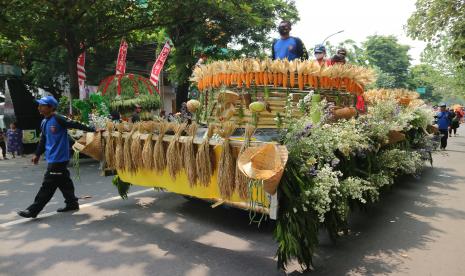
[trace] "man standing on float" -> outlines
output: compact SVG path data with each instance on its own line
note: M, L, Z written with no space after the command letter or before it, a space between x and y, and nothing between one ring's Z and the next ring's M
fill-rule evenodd
M274 39L272 46L272 59L287 59L291 61L295 59L299 59L304 60L308 59L308 54L303 43L301 39L297 37L290 36L290 32L292 29L292 25L289 21L285 20L279 24L278 31L280 35L280 39Z

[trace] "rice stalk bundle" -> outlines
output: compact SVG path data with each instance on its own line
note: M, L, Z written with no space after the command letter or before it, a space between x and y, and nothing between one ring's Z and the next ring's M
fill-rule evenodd
M182 145L179 143L179 139L182 133L185 129L187 125L186 123L178 124L180 123L172 123L171 128L175 134L172 140L168 146L167 153L167 165L168 171L172 179L175 180L176 176L183 167Z
M150 170L154 169L154 160L153 156L154 150L154 144L152 140L153 136L154 129L156 128L156 123L154 122L150 122L152 123L146 126L146 131L148 132L148 136L144 143L144 145L142 151L142 158L143 168Z
M131 156L133 168L134 172L140 169L144 166L142 159L142 153L143 141L141 140L142 128L142 123L141 123L137 125L137 129L135 133L133 134L131 144Z
M118 131L118 135L115 140L116 147L115 148L115 168L118 170L123 170L125 169L124 158L124 152L123 147L124 149L123 142L122 133Z
M235 177L237 191L241 199L247 199L249 195L248 190L248 180L249 180L242 172L241 173L236 163L236 179ZM250 145L251 138L253 135L256 129L256 127L252 125L248 124L245 128L244 133L244 141L240 150L240 151L239 155L245 151Z
M169 129L169 125L170 124L165 121L161 121L157 126L158 132L158 138L155 144L155 147L153 153L153 167L155 171L159 173L163 172L166 168L167 164L166 163L166 158L164 144L163 139L165 135L165 134Z
M223 139L222 150L219 162L218 175L218 183L221 196L226 199L230 199L235 189L235 177L236 165L230 143L230 137L234 132L237 126L232 122L224 122L218 131L218 133Z
M123 157L124 163L124 170L128 172L134 172L135 170L132 160L131 151L132 137L136 129L136 127L133 127L129 134L125 137L123 145L123 151L124 159Z
M198 150L196 156L196 166L198 175L199 183L204 186L208 187L211 181L211 177L213 173L212 165L212 161L210 157L210 145L209 143L210 139L213 135L215 129L214 125L210 124L204 138L204 141L199 145Z
M184 145L184 166L190 186L191 187L196 186L198 176L197 172L195 150L194 139L196 136L198 126L194 121L188 128L187 133L189 137Z
M106 166L109 169L115 169L115 140L113 136L114 124L110 122L109 121L106 128L108 136L106 137L106 141L104 149L105 160Z

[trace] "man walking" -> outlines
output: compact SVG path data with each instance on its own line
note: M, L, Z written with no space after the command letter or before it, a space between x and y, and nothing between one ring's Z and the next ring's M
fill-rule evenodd
M441 103L440 106L440 110L436 115L437 122L439 131L441 136L441 144L440 146L441 150L445 150L447 146L448 134L449 136L448 129L451 124L451 116L449 112L446 107L447 107L445 103Z
M37 100L39 113L45 117L41 124L41 138L37 149L32 159L33 164L37 165L41 154L45 153L46 159L48 163L47 169L45 173L42 185L37 194L33 203L27 209L18 212L18 215L28 218L35 218L50 200L53 196L57 188L61 191L65 199L66 206L57 210L59 212L79 210L79 204L74 192L74 186L67 168L67 165L70 159L70 150L67 129L70 128L93 132L95 129L69 119L61 115L55 113L58 103L56 99L50 95Z

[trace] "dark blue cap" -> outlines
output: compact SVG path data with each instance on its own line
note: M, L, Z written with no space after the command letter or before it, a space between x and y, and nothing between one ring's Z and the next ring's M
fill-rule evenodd
M324 53L326 52L326 48L325 46L321 44L317 44L316 46L315 44L314 53Z
M56 108L58 105L58 101L52 96L47 96L42 98L38 100L35 101L40 105L48 105L54 108Z
M438 105L441 107L446 107L447 105L447 104L443 102Z

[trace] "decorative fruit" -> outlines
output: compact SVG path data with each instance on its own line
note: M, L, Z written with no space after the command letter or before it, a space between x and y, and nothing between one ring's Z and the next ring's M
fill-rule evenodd
M266 109L266 105L262 102L257 101L255 102L254 102L249 105L249 109L253 112L258 112L256 113L262 112Z
M197 100L189 100L186 104L188 111L192 113L195 112L196 112L196 110L200 107L201 103Z

